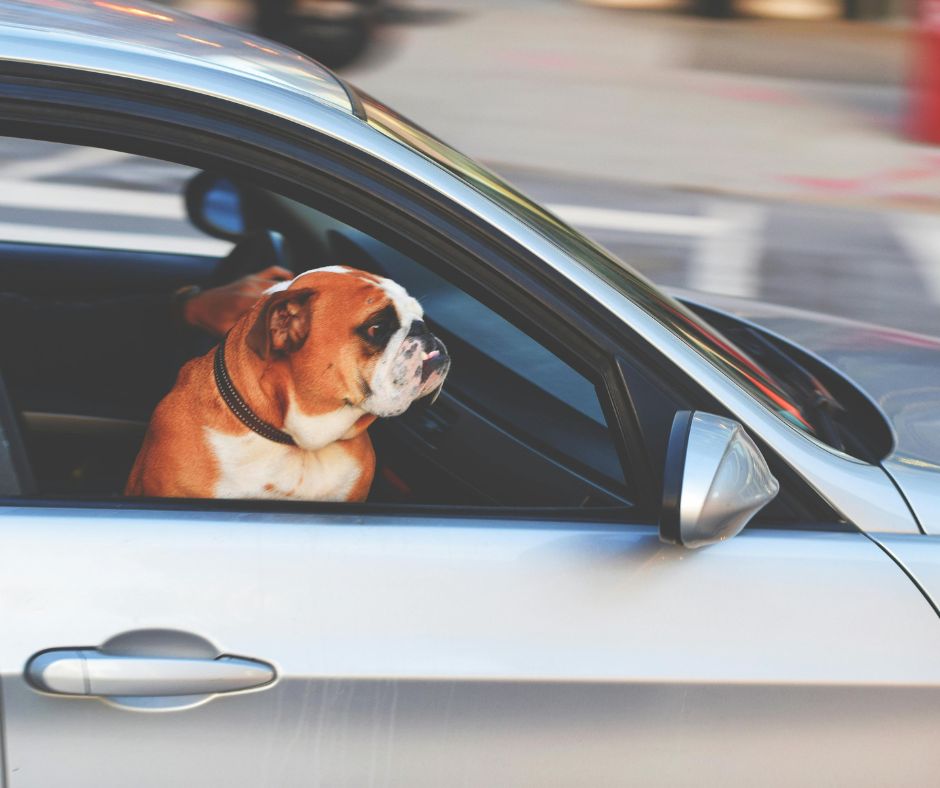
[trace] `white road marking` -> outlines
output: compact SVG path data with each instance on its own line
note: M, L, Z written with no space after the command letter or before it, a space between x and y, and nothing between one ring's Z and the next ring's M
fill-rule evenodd
M129 154L108 150L86 147L73 147L58 154L12 163L0 167L0 178L15 180L30 180L54 174L58 175L75 170L111 163L122 158L127 158Z
M719 216L700 216L632 211L563 204L550 204L547 208L565 221L581 228L680 236L703 237L722 235L728 231L728 222Z
M30 225L0 222L0 242L30 243L78 247L128 250L219 257L228 253L233 246L230 242L209 238L176 236L165 234L153 234Z
M693 255L687 286L693 289L748 297L757 294L757 275L764 210L758 206L712 200L708 205L708 215L698 216L622 210L554 203L548 207L563 219L583 229L652 234L700 239ZM146 217L165 220L185 221L185 206L181 195L67 184L17 181L5 184L0 193L0 207L9 207L104 215ZM209 238L90 229L76 229L0 222L0 240L17 242L217 256L225 255L232 247L229 243ZM57 157L59 169L65 155ZM940 247L940 229L938 225L938 242ZM73 157L72 164L82 163ZM0 172L1 179L9 170Z
M693 290L743 297L757 296L759 284L759 264L761 259L763 227L767 210L759 205L721 201L709 201L707 214L715 221L724 225L724 231L703 237L693 252L686 286Z
M185 208L182 195L48 182L16 181L2 184L5 188L0 192L0 206L146 217L180 220L186 220ZM582 228L691 237L706 237L726 234L734 226L728 222L715 216L700 216L634 211L562 204L554 204L547 207L566 221ZM5 180L6 173L0 170L0 179Z
M897 237L914 263L917 271L926 286L933 301L940 302L940 218L933 216L909 214L895 217L889 220Z
M186 212L182 195L42 182L1 180L0 206L28 209L53 210L80 213L96 213L127 216L135 216L186 221Z

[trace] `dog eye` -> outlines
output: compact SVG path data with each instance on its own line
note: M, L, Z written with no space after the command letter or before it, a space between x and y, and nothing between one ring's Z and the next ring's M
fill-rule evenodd
M378 321L364 324L358 329L358 333L368 342L374 345L380 345L387 339L390 333L390 326L387 321L380 320Z
M386 308L372 315L356 329L356 333L366 341L377 347L383 345L398 328L398 322L397 317L392 309Z

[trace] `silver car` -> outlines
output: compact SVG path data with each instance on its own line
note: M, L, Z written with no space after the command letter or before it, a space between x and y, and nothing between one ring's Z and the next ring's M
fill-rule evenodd
M4 370L9 396L0 390L0 636L2 783L6 786L275 786L934 785L940 773L940 340L776 308L669 296L463 155L294 51L136 0L22 2L0 1L0 131L10 139L68 144L78 153L120 151L198 169L185 190L193 238L186 249L166 243L160 228L183 199L162 194L160 214L135 232L111 233L96 223L93 186L61 186L78 221L66 232L27 239L13 222L0 225L1 289L54 300L125 296L233 279L264 256L297 267L342 262L388 274L419 296L455 362L443 397L376 430L380 469L371 500L363 505L122 499L121 485L174 355L205 351L206 337L172 338L137 380L125 371L136 338L114 325L123 348L91 375L82 357L45 377ZM7 188L3 203L25 211L45 184ZM10 330L0 341L27 353L34 338ZM112 207L128 214L135 198L129 190Z

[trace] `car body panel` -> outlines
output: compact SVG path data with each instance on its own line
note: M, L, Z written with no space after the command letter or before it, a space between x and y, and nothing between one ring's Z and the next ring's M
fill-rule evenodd
M716 547L694 552L660 543L656 528L529 521L510 526L492 520L308 515L40 510L25 508L0 512L0 586L4 624L0 653L10 785L221 786L446 785L458 775L472 785L618 784L779 785L803 783L809 767L817 784L928 784L940 765L934 744L940 688L940 620L918 590L890 558L862 534L751 530ZM222 652L270 662L280 676L273 686L155 713L97 699L57 697L36 692L22 679L26 661L41 649L97 646L117 635L158 626L211 640Z
M813 353L851 381L875 403L890 424L895 441L892 453L882 461L883 466L899 485L925 532L940 535L940 339L886 327L762 302L678 291L674 291L685 299L718 309L766 328Z
M879 535L873 538L898 561L918 584L939 611L940 609L940 537L933 536L923 537L908 535Z

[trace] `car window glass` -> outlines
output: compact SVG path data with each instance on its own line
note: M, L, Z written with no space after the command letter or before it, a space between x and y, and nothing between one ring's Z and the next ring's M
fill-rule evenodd
M546 396L538 401L554 400L560 407L554 410L556 421L548 425L548 413L539 414L523 407L515 414L514 427L532 439L547 443L557 455L587 466L612 482L622 480L622 472L614 442L608 430L595 387L590 381L553 353L483 304L413 261L397 256L393 273L410 291L423 293L422 302L429 318L447 332L465 341L501 368L501 377L490 376L488 381L475 381L474 394L480 405L498 416L510 398L507 388L519 388L521 383L528 382Z
M441 276L378 239L292 201L287 201L328 239L326 245L333 255L330 264L351 264L395 279L419 299L428 318L447 338L458 345L448 390L460 387L462 394L497 421L510 422L513 432L547 449L553 456L578 469L601 476L608 483L623 485L623 473L615 444L604 417L595 385L569 364L499 314Z

